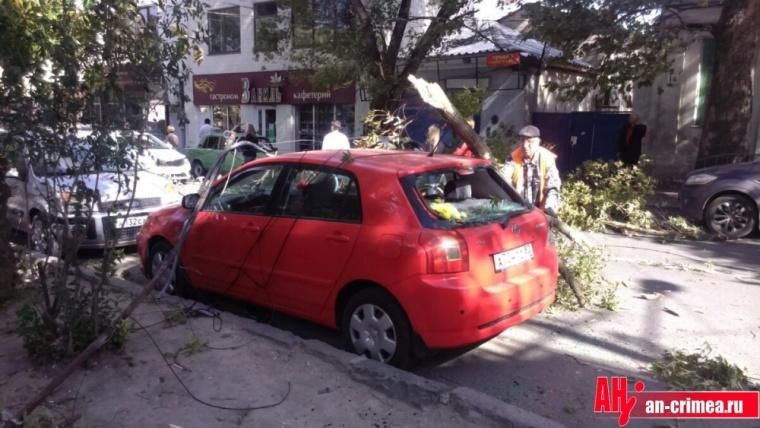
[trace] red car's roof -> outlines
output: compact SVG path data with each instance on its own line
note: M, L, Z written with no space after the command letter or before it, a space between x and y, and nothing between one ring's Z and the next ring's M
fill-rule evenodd
M431 156L424 152L414 151L353 149L349 151L341 150L316 151L289 153L262 160L266 163L286 161L314 164L351 169L357 168L374 170L378 172L397 174L401 176L439 169L476 166L490 164L487 160L456 156L438 154Z

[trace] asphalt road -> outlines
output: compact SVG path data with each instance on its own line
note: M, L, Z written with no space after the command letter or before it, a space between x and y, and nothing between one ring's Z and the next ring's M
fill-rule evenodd
M616 419L594 415L592 408L596 376L624 375L646 381L648 391L667 388L652 378L647 367L667 350L680 349L693 352L708 343L715 355L720 355L744 368L755 381L760 383L760 361L757 357L760 341L760 318L757 311L760 293L760 239L718 243L691 242L676 244L662 244L650 239L637 239L611 235L591 235L592 241L606 246L611 259L605 272L609 279L626 283L618 291L619 307L614 312L595 307L576 311L549 311L506 331L496 338L471 351L445 352L423 361L414 371L421 375L452 384L468 386L573 427L617 427ZM210 303L221 310L252 317L307 338L317 338L339 348L342 341L337 332L272 311L218 297L210 297ZM629 427L677 426L682 427L722 426L760 427L760 421L665 421L633 420ZM121 264L121 273L129 279L140 281L141 275L136 257L133 253Z

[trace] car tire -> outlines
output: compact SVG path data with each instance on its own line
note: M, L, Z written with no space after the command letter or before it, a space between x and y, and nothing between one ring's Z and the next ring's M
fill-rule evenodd
M413 333L407 317L402 307L390 294L379 288L368 288L360 291L350 297L343 310L341 328L346 344L347 349L360 355L401 368L405 368L409 366L412 360L412 341Z
M757 225L757 209L752 201L746 197L736 194L731 194L718 197L709 203L705 211L705 222L708 229L712 232L730 239L737 239L745 237L754 231Z
M195 178L200 178L205 177L206 173L206 171L203 165L200 161L196 160L194 160L191 165L191 175Z
M147 276L150 280L170 254L172 250L172 246L168 242L161 240L151 245L149 252L148 261L145 266L145 272ZM174 294L179 296L188 298L193 297L193 289L183 272L182 268L178 265L175 276L174 281L167 287L166 292L169 294ZM164 286L165 282L165 276L164 279L157 281L154 287L157 291L161 290ZM165 275L168 276L169 272L165 270Z
M58 254L60 247L60 243L55 234L45 214L40 212L36 212L31 215L28 234L31 250L37 252L47 255L54 255Z

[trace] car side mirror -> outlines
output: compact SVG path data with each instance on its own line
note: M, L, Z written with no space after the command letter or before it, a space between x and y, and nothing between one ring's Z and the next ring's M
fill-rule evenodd
M194 194L190 194L183 196L181 204L182 204L182 207L188 210L194 210L200 199L200 195L196 193L192 193Z

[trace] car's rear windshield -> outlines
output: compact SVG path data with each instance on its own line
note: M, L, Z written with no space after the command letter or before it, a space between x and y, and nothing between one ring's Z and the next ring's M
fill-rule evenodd
M415 204L421 205L422 210L417 210L423 223L428 223L435 227L451 227L486 224L496 222L502 222L515 215L527 211L523 201L513 192L493 168L487 167L479 167L471 169L451 169L430 171L407 178L407 183L413 186Z

